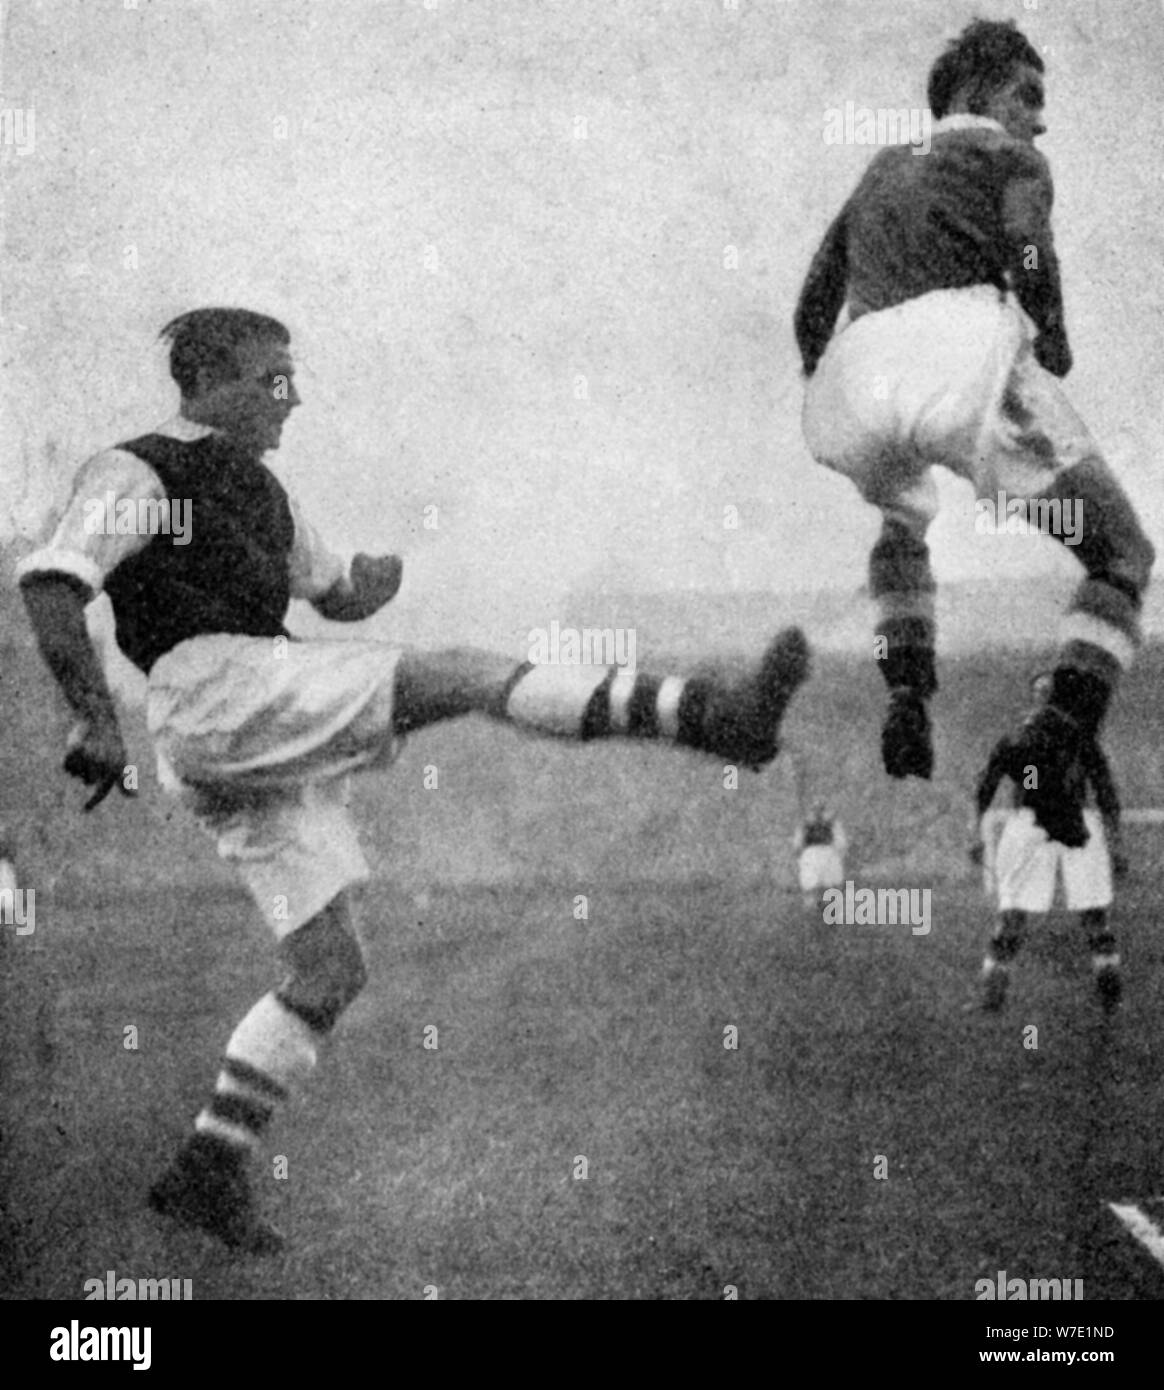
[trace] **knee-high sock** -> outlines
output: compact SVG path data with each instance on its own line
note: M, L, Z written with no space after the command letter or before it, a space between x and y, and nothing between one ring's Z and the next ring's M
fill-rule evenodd
M1141 642L1140 611L1155 555L1127 496L1102 460L1089 459L1057 475L1048 501L1061 504L1063 517L1070 515L1075 523L1069 531L1061 527L1057 537L1067 543L1086 571L1063 620L1055 683L1050 702L1073 718L1086 732L1094 732L1104 715L1122 671L1130 667Z
M885 639L886 651L877 653L883 677L890 689L907 687L928 698L937 688L934 654L936 631L934 600L936 587L924 538L899 522L886 518L880 536L871 553L869 570L870 592L878 607L876 637Z
M703 728L703 717L713 685L709 677L664 677L626 671L616 667L535 665L526 663L515 671L499 713L521 727L583 740L612 736L669 740L697 748Z
M293 1084L309 1075L316 1063L316 1036L306 1023L281 1004L272 991L256 1003L235 1030L229 1042L212 1099L196 1118L195 1130L210 1134L242 1150L256 1147L278 1103L287 1099Z
M1007 969L1019 950L1025 928L1025 913L1015 910L1007 910L1002 913L998 924L989 944L983 964L984 973L988 974L995 969Z
M1078 587L1064 617L1050 703L1070 716L1086 732L1095 732L1103 719L1122 672L1131 665L1140 644L1139 601L1125 591L1097 579L1085 579Z
M1082 913L1082 923L1088 935L1093 970L1097 971L1107 968L1118 968L1121 963L1115 936L1109 924L1106 909L1091 909Z

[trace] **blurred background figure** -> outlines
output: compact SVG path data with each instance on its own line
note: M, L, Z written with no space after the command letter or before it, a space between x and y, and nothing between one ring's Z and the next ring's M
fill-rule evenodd
M838 817L824 802L817 801L812 805L808 815L799 824L793 839L794 848L797 855L799 884L806 910L815 910L819 905L823 889L844 886L844 859L847 849L847 840L844 829Z
M976 808L980 829L971 849L971 860L984 866L987 892L997 892L998 917L982 966L980 1007L991 1013L1004 1007L1012 963L1023 941L1031 913L1044 918L1053 907L1060 878L1064 907L1078 914L1089 945L1096 990L1105 1011L1113 1011L1121 997L1120 958L1108 915L1113 899L1113 880L1128 872L1120 835L1120 802L1110 767L1095 735L1085 738L1065 764L1051 764L1056 776L1047 776L1047 767L1025 762L1030 754L1020 735L999 740L978 782ZM1041 672L1031 681L1032 707L1025 728L1048 703L1053 691L1053 673ZM1010 805L1000 813L989 808L1002 781L1011 783Z

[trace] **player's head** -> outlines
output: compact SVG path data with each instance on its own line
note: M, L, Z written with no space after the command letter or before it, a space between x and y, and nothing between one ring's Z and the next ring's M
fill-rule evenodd
M1039 708L1046 706L1050 702L1054 681L1053 671L1045 670L1037 673L1031 678L1030 689L1035 706Z
M294 383L294 368L289 351L290 333L280 321L242 308L202 308L180 315L163 328L160 336L170 342L170 371L182 394L182 413L188 418L218 428L239 443L258 452L278 448L283 422L300 401Z
M1044 65L1042 58L1013 22L975 21L947 46L930 71L927 93L934 119L961 112L989 117L999 122L1014 138L1030 143L1047 128L1042 123Z
M811 806L810 819L813 821L823 821L830 819L828 805L823 801L817 801Z

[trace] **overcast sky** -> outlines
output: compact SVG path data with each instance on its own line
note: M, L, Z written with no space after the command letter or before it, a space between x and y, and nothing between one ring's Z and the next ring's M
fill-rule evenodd
M678 0L671 4L609 0L277 0L18 0L5 5L4 107L35 110L35 147L0 151L6 181L4 535L38 533L85 455L165 419L176 403L155 333L170 316L195 305L232 302L275 314L291 327L304 402L270 461L337 545L409 556L398 630L474 640L542 618L567 588L778 589L860 584L878 521L848 483L812 465L800 435L801 386L789 319L817 239L868 161L870 149L823 143L828 108L923 106L926 71L945 41L975 14L1017 18L1047 61L1047 153L1057 181L1056 224L1076 366L1067 386L1164 549L1161 382L1164 378L1164 7L1156 0L900 3L871 0ZM933 538L940 578L1060 568L1065 558L1050 541L974 537L971 487L947 479ZM739 529L722 526L727 505L738 507Z

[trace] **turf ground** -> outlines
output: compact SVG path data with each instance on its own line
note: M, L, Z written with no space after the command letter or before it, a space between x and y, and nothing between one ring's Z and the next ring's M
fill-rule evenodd
M193 1280L194 1298L419 1298L430 1284L445 1298L721 1298L730 1284L745 1298L971 1299L975 1281L1005 1268L1013 1276L1083 1278L1088 1299L1162 1297L1164 1276L1116 1226L1104 1204L1160 1191L1163 1121L1160 941L1145 886L1130 889L1120 919L1130 982L1124 1007L1109 1024L1093 1002L1074 922L1056 917L1026 955L1002 1018L962 1014L980 953L983 913L965 892L936 892L929 936L900 927L823 927L804 918L795 894L758 882L677 889L586 884L591 918L577 922L562 891L435 890L424 905L382 888L370 892L367 915L397 924L370 939L371 979L309 1091L278 1123L270 1152L286 1155L288 1178L263 1180L264 1202L292 1238L292 1254L270 1263L230 1260L210 1240L160 1224L143 1208L145 1188L199 1103L224 1035L270 978L265 947L257 933L237 948L245 903L228 892L207 895L192 936L184 902L162 893L80 909L59 904L56 929L72 943L65 960L25 951L10 980L9 1018L28 1045L9 1095L10 1137L4 1162L10 1208L9 1296L73 1298L105 1270ZM128 1023L139 1028L138 1051L122 1047ZM1038 1026L1038 1050L1023 1048L1024 1027ZM724 1048L726 1025L739 1028L737 1049ZM438 1028L436 1050L423 1047L426 1026Z
M195 1300L407 1298L597 1298L722 1299L729 1284L747 1299L973 1299L980 1277L1083 1279L1087 1300L1161 1298L1164 1273L1122 1229L1107 1202L1149 1203L1164 1188L1164 999L1157 913L1162 827L1128 827L1134 871L1118 905L1128 989L1120 1013L1105 1022L1091 996L1085 950L1071 918L1054 915L1021 958L1009 1007L1000 1019L966 1014L990 914L964 857L966 786L1002 714L967 706L982 681L951 669L943 688L937 782L893 789L876 770L877 676L828 671L789 717L789 738L828 752L839 772L858 882L933 887L932 928L828 926L806 919L791 883L792 779L779 767L728 792L716 765L647 748L545 746L475 721L420 735L391 772L361 783L360 808L377 872L364 901L371 983L346 1017L313 1082L277 1119L268 1154L286 1157L287 1178L262 1170L263 1204L292 1239L287 1256L266 1263L233 1259L207 1239L155 1220L143 1198L202 1102L230 1029L273 980L270 942L207 845L151 795L80 819L46 756L35 780L12 752L5 766L57 811L27 843L38 894L36 933L21 938L3 927L4 1287L9 1299L80 1298L86 1278L190 1278ZM1153 704L1132 690L1112 727L1115 767L1132 805L1151 787L1160 740ZM1022 687L1021 669L991 695L1001 709ZM421 772L437 760L441 790L425 792Z

